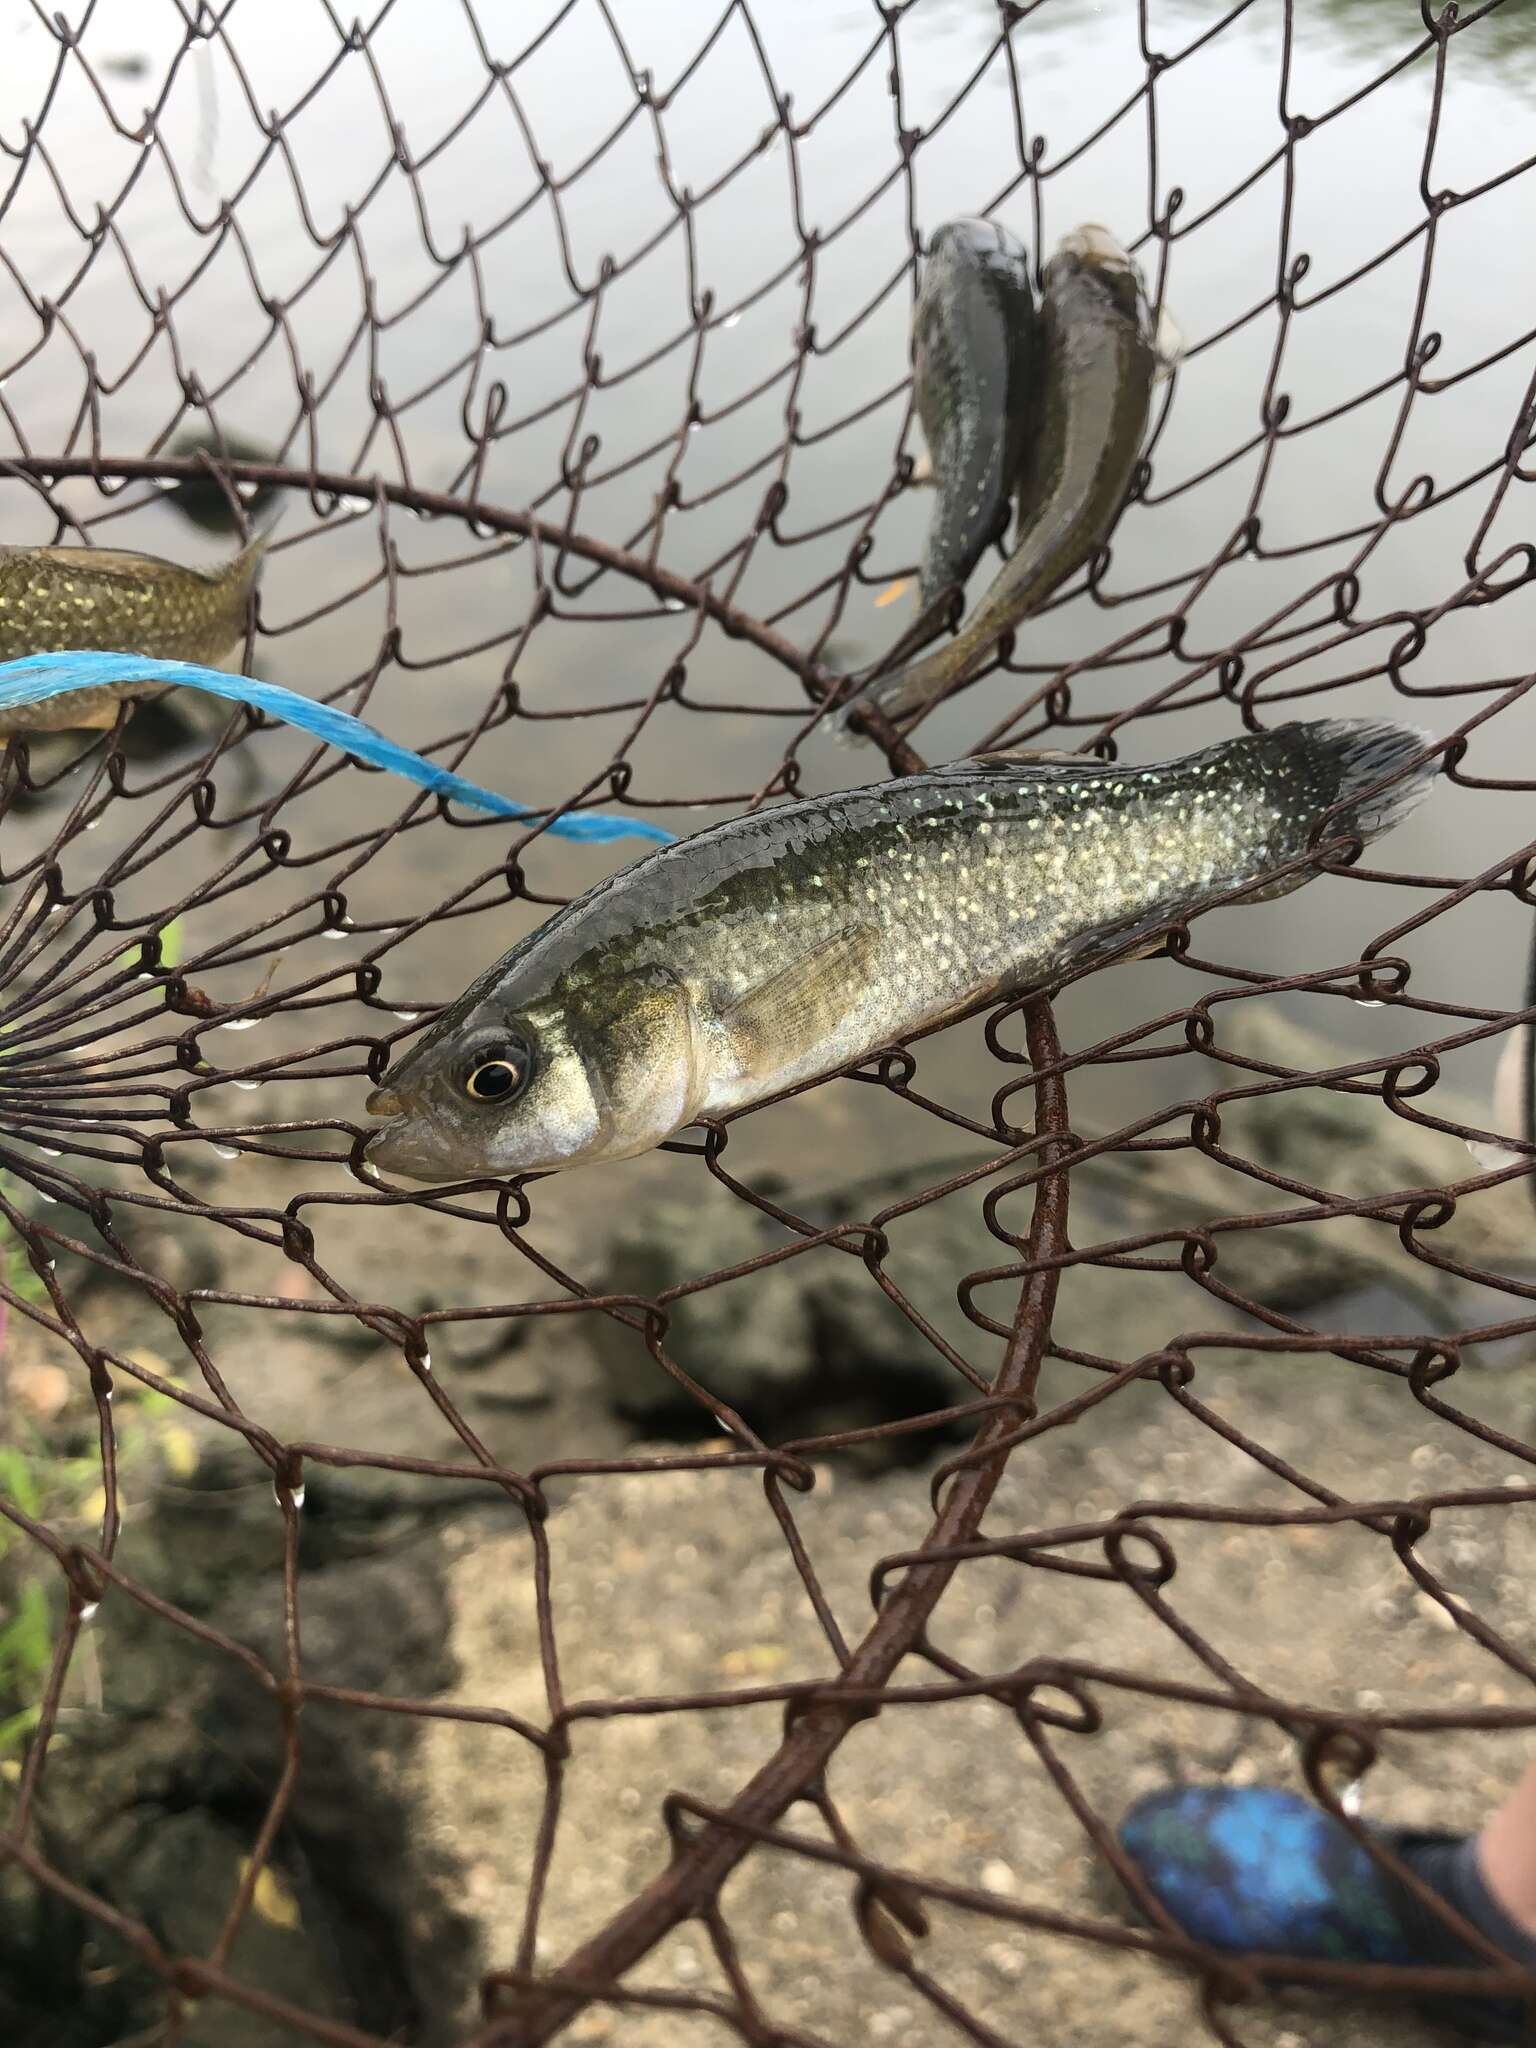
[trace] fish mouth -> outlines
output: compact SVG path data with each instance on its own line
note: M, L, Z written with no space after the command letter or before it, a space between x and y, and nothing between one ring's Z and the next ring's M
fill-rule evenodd
M421 1181L444 1181L457 1177L448 1167L417 1142L417 1132L410 1117L398 1112L365 1139L363 1146L365 1166L391 1174ZM368 1097L366 1106L371 1113L379 1114L379 1098L387 1092L380 1089ZM394 1097L390 1097L391 1105L399 1109Z
M1126 270L1132 267L1132 259L1128 251L1108 229L1100 224L1090 223L1082 225L1063 236L1058 246L1060 252L1076 257L1099 268Z
M562 1160L541 1158L511 1162L494 1159L473 1148L461 1150L452 1136L434 1129L432 1117L400 1111L366 1137L363 1146L364 1170L426 1183L441 1184L462 1180L494 1178L516 1172L544 1170L563 1164ZM367 1100L371 1111L381 1090Z

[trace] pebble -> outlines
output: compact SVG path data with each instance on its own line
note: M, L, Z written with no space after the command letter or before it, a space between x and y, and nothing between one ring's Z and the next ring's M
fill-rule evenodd
M998 1895L1011 1895L1017 1890L1017 1880L1012 1866L1000 1859L992 1859L983 1865L980 1874L981 1887Z
M984 1953L987 1966L1006 1981L1015 1981L1022 1975L1026 1965L1026 1957L1020 1949L1001 1942L989 1944Z
M1416 1596L1416 1604L1422 1617L1444 1631L1452 1631L1458 1626L1452 1614L1440 1601L1433 1599L1427 1594L1421 1591Z
M39 1421L53 1421L68 1403L71 1390L70 1375L61 1367L50 1362L12 1363L9 1374L9 1390Z

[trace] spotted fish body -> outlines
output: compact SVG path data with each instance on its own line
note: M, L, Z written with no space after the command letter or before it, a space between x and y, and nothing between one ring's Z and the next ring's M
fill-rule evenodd
M220 666L244 639L249 601L268 536L264 532L217 570L204 572L141 553L93 548L0 546L0 660L62 650L101 650ZM0 738L23 732L112 725L122 699L161 696L172 684L139 681L99 685L0 713Z
M1422 797L1433 770L1414 766L1424 735L1371 721L1323 721L1242 737L1170 764L1146 768L995 756L736 819L639 860L567 907L485 973L389 1074L368 1108L391 1120L369 1141L371 1162L425 1180L543 1168L641 1153L696 1117L723 1115L837 1068L985 1001L1048 986L1068 971L1308 852L1320 825L1369 840ZM488 1071L508 1098L491 1104L473 1099ZM1265 893L1299 885L1306 868Z
M944 224L932 238L913 319L915 403L931 459L936 500L921 564L920 595L925 608L966 581L987 545L1003 533L1017 472L1032 373L1037 319L1025 250L1007 230L987 220L964 219Z
M1135 473L1159 365L1156 329L1142 279L1132 259L1104 229L1089 226L1065 236L1045 272L1039 348L1039 391L1018 466L1019 524L1010 557L956 635L931 654L877 681L856 702L876 705L890 718L908 717L970 675L989 657L1000 637L1040 607L1071 574L1091 560L1116 519Z

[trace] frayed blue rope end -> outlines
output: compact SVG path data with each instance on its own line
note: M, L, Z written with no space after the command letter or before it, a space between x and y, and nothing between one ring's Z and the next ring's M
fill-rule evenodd
M543 815L430 762L347 713L277 685L201 665L111 652L81 650L38 654L0 663L0 711L21 708L68 692L113 683L163 681L249 705L302 730L372 766L390 771L436 794L503 817L525 819ZM647 820L579 810L553 819L545 829L552 835L576 841L603 842L633 838L669 845L675 836Z

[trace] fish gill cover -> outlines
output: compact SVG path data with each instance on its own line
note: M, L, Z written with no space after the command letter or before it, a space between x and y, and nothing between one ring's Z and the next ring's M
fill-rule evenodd
M555 1177L385 1187L365 1169L366 1094L476 974L624 857L441 804L255 713L162 698L103 732L12 739L0 760L0 2015L17 2041L666 2042L1250 2039L1275 1960L1231 1966L1102 1889L1124 1803L1169 1773L1290 1775L1328 1801L1365 1770L1371 1808L1472 1825L1534 1727L1528 944L1536 901L1528 499L1536 355L1528 283L1530 7L1248 0L1225 11L930 0L891 6L388 3L355 20L321 5L18 10L0 126L2 541L137 548L209 568L259 503L284 505L236 665L352 714L455 773L549 813L590 805L677 833L851 781L1017 746L1147 763L1298 717L1365 716L1429 728L1445 766L1431 802L1380 848L1329 843L1328 874L1294 899L1218 909L1163 944L625 1162ZM1185 335L1110 541L936 710L853 757L831 738L846 674L873 670L910 621L925 524L909 343L925 238L956 216L996 218L1041 266L1064 233L1103 221Z

